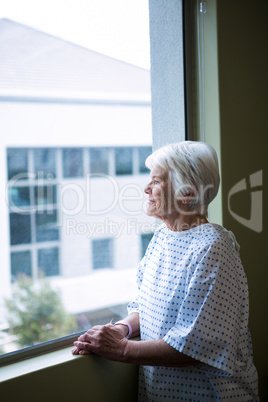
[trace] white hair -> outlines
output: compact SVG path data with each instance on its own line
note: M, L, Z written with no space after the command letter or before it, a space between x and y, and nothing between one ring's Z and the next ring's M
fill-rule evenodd
M170 144L159 149L152 153L146 160L145 165L151 170L155 167L160 167L165 171L170 173L171 177L171 184L177 199L193 192L194 196L188 205L192 208L203 207L206 214L209 203L216 197L218 191L220 180L217 154L211 146L203 142L193 141L185 141L177 143Z

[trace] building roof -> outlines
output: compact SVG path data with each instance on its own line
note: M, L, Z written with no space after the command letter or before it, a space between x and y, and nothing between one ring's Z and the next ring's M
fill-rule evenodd
M60 99L95 100L118 101L150 102L150 71L93 51L19 23L6 19L0 19L0 98L8 100L13 98Z

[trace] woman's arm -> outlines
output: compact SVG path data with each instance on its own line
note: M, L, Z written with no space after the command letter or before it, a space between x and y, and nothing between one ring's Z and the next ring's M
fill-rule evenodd
M95 326L90 330L89 330L78 338L77 342L73 342L75 346L79 341L80 342L79 347L77 346L76 345L74 349L73 347L72 353L75 354L84 354L97 353L90 350L89 349L89 345L85 344L83 348L81 342L88 342L88 336L89 332L94 335L97 336L100 334L96 331L98 331L105 326ZM138 313L131 313L122 321L126 321L131 325L132 329L132 333L131 338L139 336L140 332L139 315ZM129 330L128 326L127 326L123 324L115 324L114 327L119 334L123 337L125 338L127 335ZM111 324L106 324L106 327L108 326L112 326Z
M128 315L123 321L127 321L130 325L132 329L132 333L131 338L136 337L140 335L140 328L139 317L139 313L132 313ZM122 324L116 324L116 328L117 328L121 331L124 336L127 336L129 330L127 326Z
M186 355L180 352L173 348L160 338L159 340L145 341L138 342L134 341L129 341L126 343L122 361L129 363L152 366L175 367L184 367L196 365L200 365L201 362Z
M73 354L86 355L92 353L96 354L111 360L122 362L146 365L174 367L182 367L200 364L200 362L179 352L166 343L162 340L144 341L132 341L124 338L128 331L128 327L119 325L113 326L111 323L104 326L96 326L91 329L85 334L79 337L74 344ZM138 318L138 314L134 313L126 318L133 327L133 333L135 337L139 332Z

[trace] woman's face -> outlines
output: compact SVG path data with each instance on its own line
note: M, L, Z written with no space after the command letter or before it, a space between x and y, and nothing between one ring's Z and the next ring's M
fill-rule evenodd
M176 213L176 205L175 201L174 192L172 188L168 173L164 171L161 167L155 167L151 170L150 177L151 181L147 185L144 190L148 196L148 200L147 215L155 217L159 219L164 220Z

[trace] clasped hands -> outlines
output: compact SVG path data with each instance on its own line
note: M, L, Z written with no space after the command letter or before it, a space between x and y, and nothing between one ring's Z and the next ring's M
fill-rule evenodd
M124 361L125 352L128 341L125 337L124 331L128 327L120 328L123 326L115 326L109 323L110 324L94 326L90 329L84 334L78 337L77 341L74 342L74 347L71 354L78 355L87 355L93 353L111 360Z

